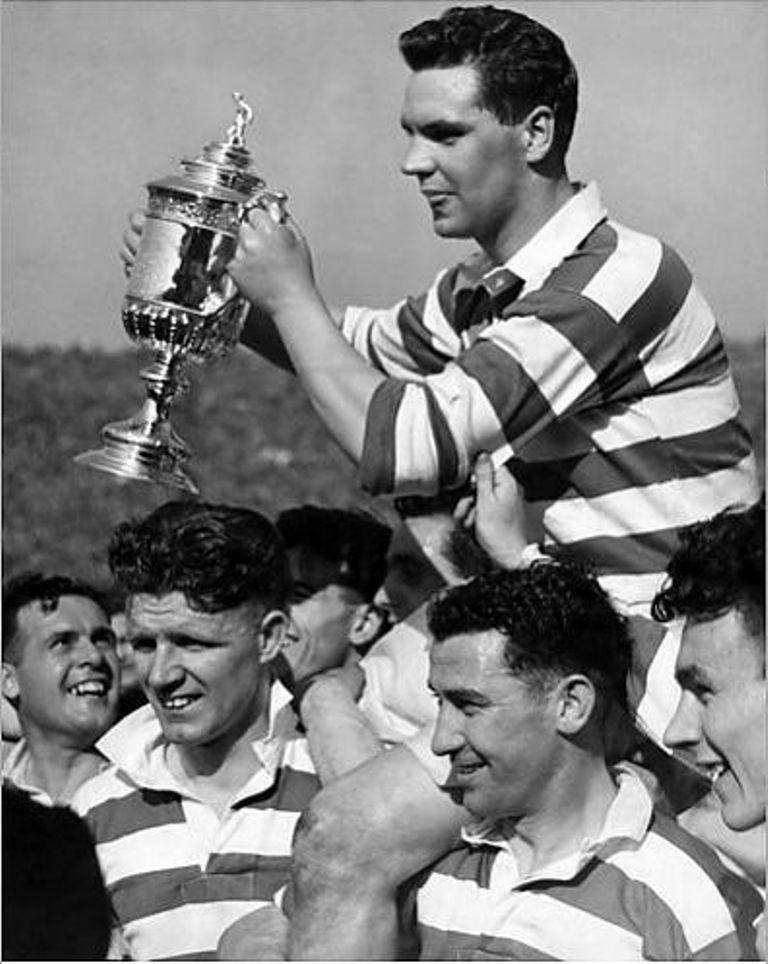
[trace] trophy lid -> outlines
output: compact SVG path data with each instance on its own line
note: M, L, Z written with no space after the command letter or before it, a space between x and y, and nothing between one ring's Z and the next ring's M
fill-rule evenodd
M158 190L171 190L217 198L226 202L240 203L248 199L254 192L266 186L264 180L250 169L251 154L245 145L244 129L253 121L253 110L241 94L235 91L232 96L238 106L234 122L227 130L225 139L210 142L204 146L200 155L194 159L183 159L181 165L185 173L150 182L146 187Z

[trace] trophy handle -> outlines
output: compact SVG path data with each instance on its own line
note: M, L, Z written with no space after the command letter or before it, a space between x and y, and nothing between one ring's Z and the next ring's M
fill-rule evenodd
M258 191L246 202L241 205L240 222L247 220L248 213L255 208L260 208L266 211L276 224L285 224L287 217L286 205L288 198L287 194L281 191L276 191L264 188Z

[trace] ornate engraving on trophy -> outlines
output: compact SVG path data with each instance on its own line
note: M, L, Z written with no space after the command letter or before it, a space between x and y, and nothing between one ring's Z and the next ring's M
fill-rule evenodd
M102 430L103 447L77 456L75 461L119 476L170 485L197 492L197 486L184 466L191 453L169 423L171 401L187 388L184 370L187 361L204 362L211 357L226 355L238 341L248 306L225 270L236 250L240 222L250 208L263 206L277 222L284 219L285 194L270 190L250 168L250 152L245 148L244 133L254 113L241 94L235 92L236 116L223 141L209 142L195 160L182 160L183 173L149 183L145 225L127 288L122 313L123 325L131 341L154 352L154 362L140 373L147 386L147 398L141 410L126 421L108 424Z

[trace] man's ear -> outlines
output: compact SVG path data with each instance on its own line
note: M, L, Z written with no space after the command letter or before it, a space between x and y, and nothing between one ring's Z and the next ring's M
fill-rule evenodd
M553 109L543 104L534 108L523 120L523 136L526 149L526 159L529 164L535 164L544 160L549 153L554 143L555 133L555 118Z
M260 661L264 663L271 662L284 645L286 632L289 621L287 614L276 609L267 612L262 619L260 626L259 644L260 648Z
M365 603L357 607L349 632L349 641L353 648L371 644L379 635L383 627L387 615L376 606L371 603Z
M19 688L15 668L13 664L3 661L2 664L2 693L5 698L15 706L15 701L18 701L19 695Z
M593 682L586 676L582 674L571 674L560 681L557 687L557 730L563 735L572 736L582 731L591 718L595 708L597 695Z

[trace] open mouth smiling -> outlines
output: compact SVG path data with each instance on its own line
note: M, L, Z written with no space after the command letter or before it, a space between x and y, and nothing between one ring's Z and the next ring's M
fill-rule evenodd
M200 698L198 695L188 695L177 695L162 697L158 697L158 701L163 710L167 712L179 712L186 709Z
M71 695L78 697L88 697L92 696L102 698L106 696L110 689L111 682L104 679L87 679L71 685L67 687L67 692Z

